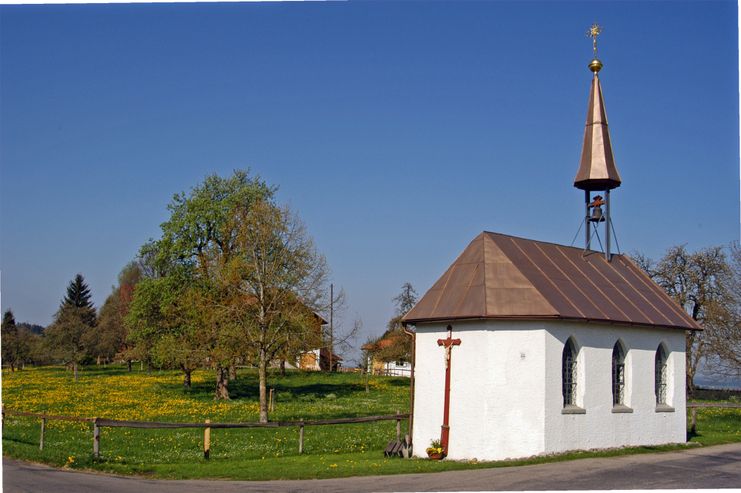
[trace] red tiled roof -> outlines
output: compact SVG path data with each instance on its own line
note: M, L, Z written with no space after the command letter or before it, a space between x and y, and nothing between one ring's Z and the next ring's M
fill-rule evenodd
M474 239L443 275L403 318L403 322L410 323L464 319L561 319L608 322L635 325L669 327L680 329L701 330L700 326L637 266L625 255L613 255L611 262L607 262L602 253L484 231Z

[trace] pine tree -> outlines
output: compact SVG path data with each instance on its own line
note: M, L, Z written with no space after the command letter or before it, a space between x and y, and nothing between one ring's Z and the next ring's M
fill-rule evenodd
M17 368L21 368L23 364L27 359L29 354L29 335L27 330L21 330L17 325L13 314L11 310L7 310L3 315L1 331L0 337L2 342L2 358L3 362L9 365L12 372Z
M13 313L8 309L4 314L2 320L1 334L2 348L2 360L11 367L11 371L15 371L16 364L14 355L15 351L14 350L17 338L17 328Z
M14 333L17 329L16 322L13 314L10 309L4 313L2 321L2 329L3 333Z
M91 293L81 274L77 274L73 280L68 285L66 294L62 301L60 308L69 307L78 308L82 318L86 325L94 326L96 321L96 313L91 298Z

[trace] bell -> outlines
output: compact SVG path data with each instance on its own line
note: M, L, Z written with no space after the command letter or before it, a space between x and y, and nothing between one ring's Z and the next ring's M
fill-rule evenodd
M591 218L590 216L589 221L592 222L604 222L605 220L604 216L603 216L601 207L599 206L598 206L593 207Z

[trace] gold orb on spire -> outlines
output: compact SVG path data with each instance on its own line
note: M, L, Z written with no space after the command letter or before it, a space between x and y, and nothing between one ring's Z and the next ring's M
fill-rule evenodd
M603 27L595 22L587 31L587 37L591 37L593 41L593 59L588 66L590 70L596 74L600 71L603 66L602 62L597 58L597 38L603 31Z

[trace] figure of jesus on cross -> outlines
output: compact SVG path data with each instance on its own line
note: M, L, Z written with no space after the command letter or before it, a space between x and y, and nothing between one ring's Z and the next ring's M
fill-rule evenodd
M461 344L461 339L452 339L452 326L448 325L448 337L445 339L438 339L437 344L444 347L445 351L445 384L444 405L443 422L441 432L441 437L440 441L444 456L447 456L448 451L449 433L450 384L451 380L451 354L453 346L457 346Z

